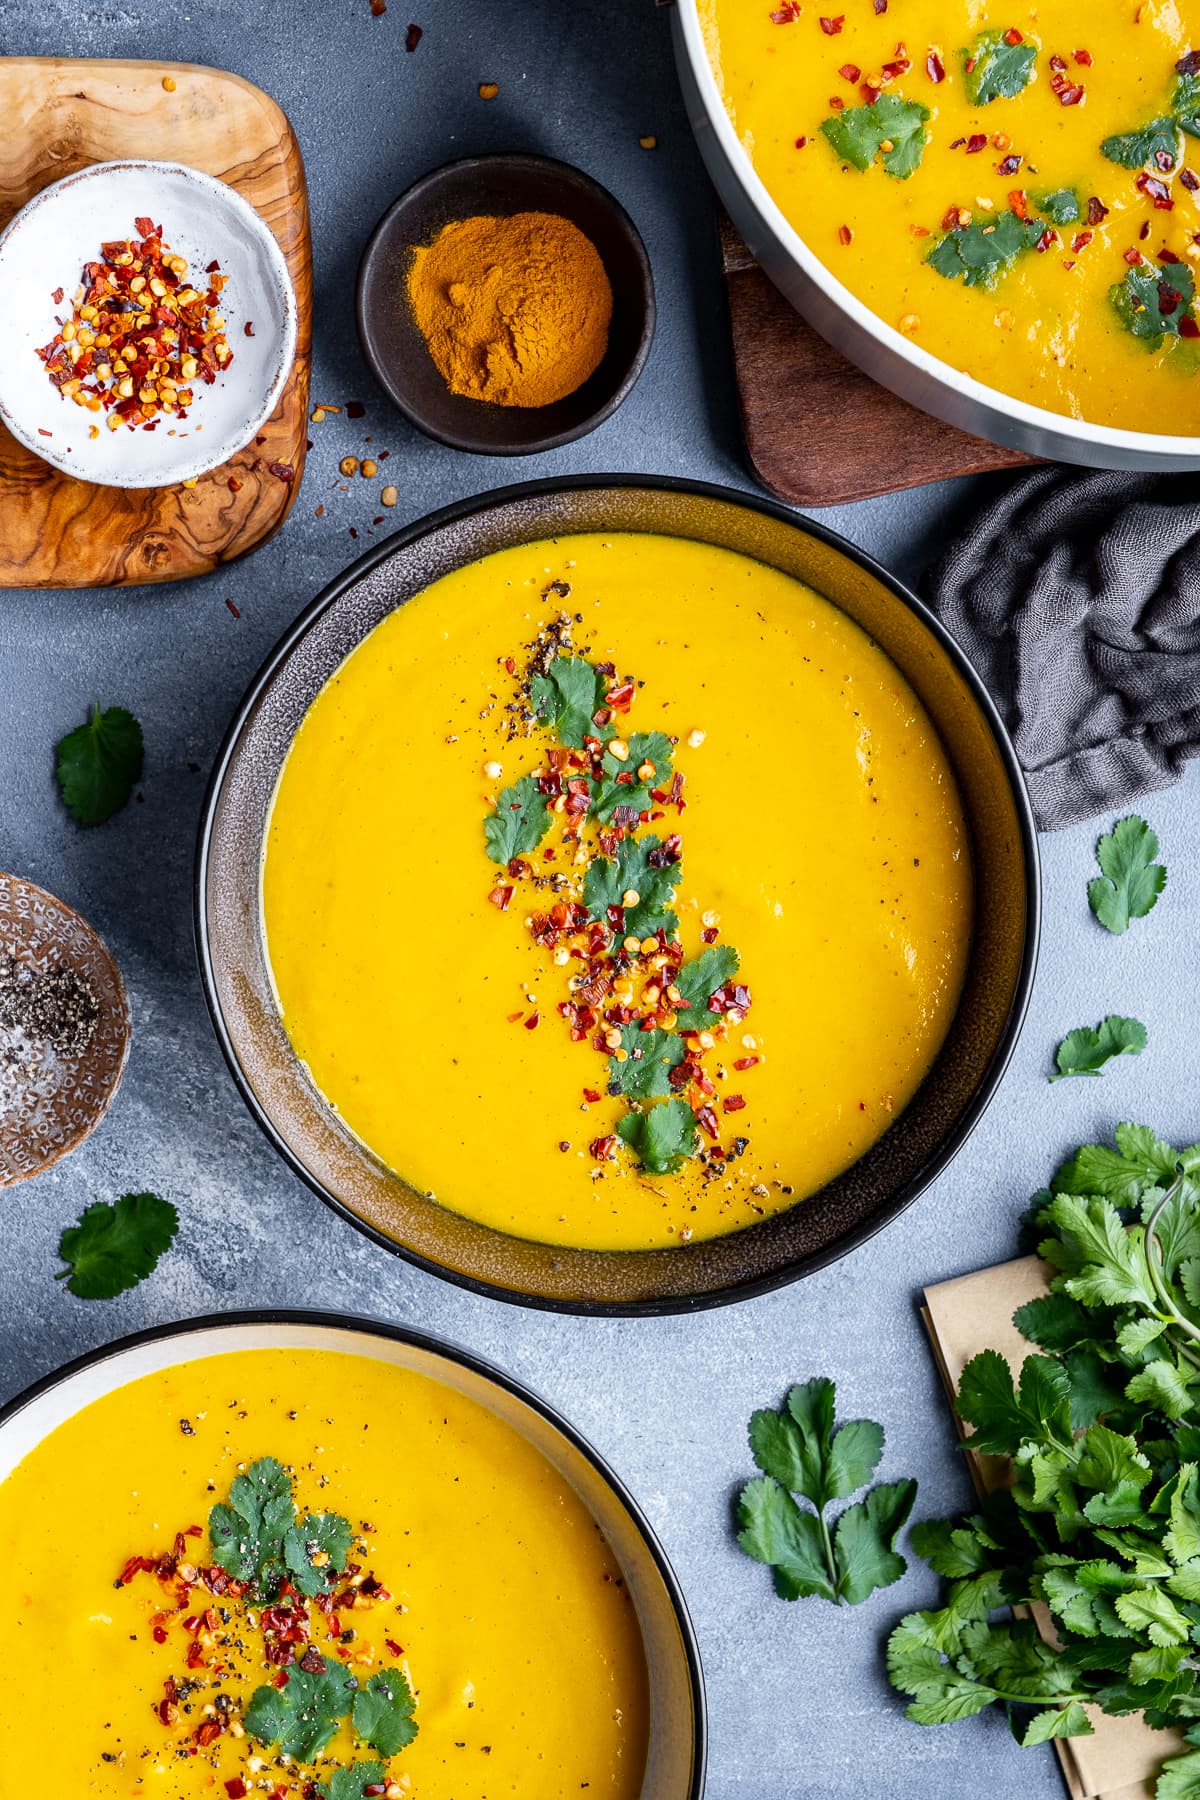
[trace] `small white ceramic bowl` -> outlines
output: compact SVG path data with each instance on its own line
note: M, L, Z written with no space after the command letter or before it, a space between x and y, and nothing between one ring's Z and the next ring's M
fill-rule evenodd
M132 488L171 486L216 468L251 442L275 406L296 354L296 302L286 263L273 234L258 213L228 184L180 164L146 160L94 164L37 193L0 234L0 420L29 449L64 472L98 485ZM227 279L220 306L234 360L213 385L195 384L196 398L185 420L162 418L156 430L104 429L104 415L90 412L58 394L35 351L55 338L57 316L67 320L84 264L99 259L101 243L136 236L136 217L153 216L169 250L188 259L190 278L198 282L214 258ZM57 305L52 294L61 287L67 297ZM88 427L98 422L102 430L92 439Z

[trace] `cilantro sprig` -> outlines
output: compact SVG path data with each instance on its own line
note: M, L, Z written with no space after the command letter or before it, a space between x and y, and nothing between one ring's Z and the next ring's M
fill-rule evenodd
M1156 835L1144 819L1131 814L1119 821L1111 831L1100 838L1095 851L1102 874L1088 883L1088 904L1099 923L1116 936L1124 933L1133 919L1144 917L1153 909L1167 882L1166 867L1158 861L1159 843Z
M534 777L526 775L499 793L494 811L485 821L485 837L488 856L496 863L506 865L511 859L527 854L537 847L549 829L551 821L545 798L540 792Z
M56 775L65 806L77 823L89 826L103 823L126 805L142 772L144 750L142 729L137 719L124 708L113 706L102 711L94 702L89 720L63 737L56 748Z
M679 882L679 863L658 864L655 855L662 847L659 838L654 833L640 839L627 837L616 846L614 857L596 856L588 865L581 895L591 917L602 922L610 907L623 907L624 932L642 938L663 929L670 937L677 930L678 920L671 908ZM626 894L636 894L636 900L625 903Z
M288 1672L288 1682L282 1689L268 1683L255 1690L244 1713L246 1730L262 1744L277 1747L282 1753L308 1763L328 1744L352 1709L358 1681L344 1665L321 1656L321 1669L310 1671L296 1664Z
M638 1158L643 1170L648 1174L663 1175L675 1172L686 1160L695 1154L697 1136L695 1116L690 1105L684 1099L674 1098L641 1110L632 1110L617 1123L617 1133Z
M1014 33L998 30L987 30L979 34L970 48L963 51L964 83L967 99L974 106L986 105L998 99L1017 97L1034 78L1038 45L1018 36L1015 43L1010 40Z
M553 731L564 745L577 749L582 747L585 736L597 734L593 716L604 706L605 682L598 669L584 658L559 655L550 666L546 674L535 676L531 684L530 699L537 721Z
M926 260L940 275L952 280L961 279L965 286L991 288L1011 269L1021 254L1034 248L1042 240L1046 227L1041 219L1021 219L1009 208L968 224L952 227L936 243Z
M126 1194L114 1203L96 1202L86 1208L78 1223L62 1232L58 1254L69 1267L59 1272L56 1279L65 1280L69 1291L81 1299L109 1299L137 1285L154 1271L160 1258L174 1241L179 1225L177 1210L172 1204L151 1193Z
M882 166L888 174L898 179L907 179L919 167L928 137L925 126L931 114L922 103L883 91L876 100L869 104L835 113L823 121L820 129L841 160L865 172L882 152Z
M216 1503L210 1511L208 1523L214 1561L236 1579L249 1584L265 1599L273 1598L284 1578L307 1599L325 1593L345 1570L354 1535L349 1523L340 1513L297 1514L291 1476L275 1458L267 1457L258 1459L232 1480L228 1500Z
M959 1387L958 1411L971 1427L970 1448L1012 1459L1012 1484L993 1492L975 1514L916 1525L912 1545L947 1582L943 1607L905 1617L890 1637L888 1661L892 1682L910 1699L909 1716L923 1726L951 1722L1000 1702L1022 1744L1088 1733L1087 1705L1118 1716L1141 1710L1153 1728L1181 1728L1191 1749L1167 1762L1157 1784L1158 1800L1177 1800L1200 1787L1200 1491L1200 1144L1178 1151L1145 1126L1119 1125L1114 1145L1085 1145L1065 1162L1033 1207L1051 1291L1019 1308L1013 1322L1034 1347L1015 1379L1004 1356L985 1349L966 1366ZM1031 1623L993 1619L998 1606L1039 1603L1049 1611L1055 1641L1043 1641Z
M749 1439L754 1459L763 1476L745 1485L738 1501L739 1545L749 1556L773 1566L776 1592L784 1599L818 1596L837 1604L858 1604L877 1588L896 1582L907 1568L904 1559L894 1548L895 1538L910 1514L918 1486L913 1480L874 1485L863 1499L844 1509L831 1529L826 1513L831 1502L852 1495L870 1480L883 1452L884 1430L872 1421L858 1419L835 1426L835 1384L823 1377L792 1387L783 1410L758 1410L750 1420ZM809 1502L809 1510L799 1505L796 1494Z
M1069 1032L1059 1045L1056 1054L1056 1073L1048 1077L1051 1082L1073 1077L1098 1077L1105 1063L1120 1055L1139 1055L1147 1044L1146 1027L1138 1020L1113 1014L1104 1018L1097 1027L1079 1027Z

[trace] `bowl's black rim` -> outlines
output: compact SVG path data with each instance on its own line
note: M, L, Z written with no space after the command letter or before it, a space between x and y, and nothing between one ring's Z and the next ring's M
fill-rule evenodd
M254 1308L161 1323L95 1348L42 1377L0 1407L0 1429L43 1396L77 1374L143 1346L207 1331L262 1325L295 1325L348 1330L367 1336L382 1336L454 1363L513 1396L551 1425L593 1468L632 1521L664 1585L679 1630L688 1670L693 1709L693 1767L688 1800L700 1800L705 1786L708 1738L707 1702L698 1641L679 1580L637 1500L592 1444L548 1401L514 1377L464 1347L424 1332L355 1314L343 1314L322 1309Z
M656 301L652 270L643 239L629 213L610 191L579 167L556 158L523 152L495 152L454 159L424 173L390 204L371 231L359 261L355 293L355 317L361 352L373 376L402 415L423 434L461 452L498 456L540 454L576 441L597 428L621 406L642 374L656 330ZM573 427L527 440L499 444L439 426L412 406L394 383L384 362L375 355L369 323L366 294L375 253L395 214L424 189L433 186L450 173L470 171L489 164L523 165L560 172L591 192L617 219L640 264L645 317L637 350L622 381L605 402Z
M274 647L254 677L225 734L212 769L201 813L194 880L194 935L203 993L217 1039L241 1096L265 1136L292 1171L335 1212L378 1245L420 1269L480 1295L539 1310L574 1315L622 1318L688 1314L769 1294L848 1255L897 1218L944 1172L970 1137L994 1097L1011 1058L1028 1009L1038 957L1041 917L1040 862L1033 814L1020 765L997 708L966 655L926 605L870 555L828 527L773 500L741 490L684 478L627 474L579 475L508 485L439 509L406 526L353 562L302 611ZM394 1241L327 1190L304 1166L265 1113L242 1071L221 1012L208 945L206 885L216 804L237 737L276 671L316 618L377 566L426 535L492 508L563 493L615 488L683 493L760 512L806 533L846 557L887 587L928 629L947 654L986 719L1006 769L1017 814L1026 873L1025 939L1008 1020L972 1101L943 1145L917 1175L859 1226L828 1245L767 1274L701 1294L663 1296L624 1302L556 1299L490 1283L455 1270Z

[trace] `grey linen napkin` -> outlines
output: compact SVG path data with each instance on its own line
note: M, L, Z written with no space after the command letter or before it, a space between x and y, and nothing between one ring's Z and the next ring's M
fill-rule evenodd
M925 584L933 609L967 653L1004 715L1026 776L1039 828L1058 829L1178 780L1187 759L1200 753L1200 476L1070 471L1053 465L1018 477L974 517L929 571Z

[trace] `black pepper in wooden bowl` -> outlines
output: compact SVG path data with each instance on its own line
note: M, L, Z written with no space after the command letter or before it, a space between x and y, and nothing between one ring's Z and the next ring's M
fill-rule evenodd
M101 1013L93 988L69 967L53 966L43 971L20 961L10 952L0 951L0 1062L11 1069L29 1070L31 1049L44 1046L64 1057L80 1057L90 1045Z

